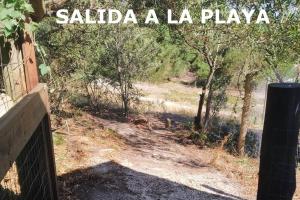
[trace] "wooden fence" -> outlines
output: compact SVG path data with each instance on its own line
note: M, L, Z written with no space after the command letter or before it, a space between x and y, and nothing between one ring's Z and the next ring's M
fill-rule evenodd
M38 84L34 89L17 104L0 120L0 178L1 182L0 189L0 200L20 199L25 200L57 200L56 175L52 139L50 132L49 107L48 101L47 88L44 84Z
M45 84L38 83L38 74L34 46L30 33L25 33L21 43L16 43L12 42L1 49L0 60L1 67L0 74L0 174L0 200L58 200L57 192L55 163L50 125L50 115L47 88Z

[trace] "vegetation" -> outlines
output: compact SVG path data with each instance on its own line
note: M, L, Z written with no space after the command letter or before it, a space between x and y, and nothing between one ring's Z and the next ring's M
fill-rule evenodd
M27 15L33 12L33 9L31 5L25 0L1 0L0 3L0 35L6 39L12 39L16 40L20 35L20 31L25 30L25 25L26 15ZM30 26L31 29L34 26Z
M209 198L200 187L205 187L215 193L220 193L222 197L239 195L240 188L228 193L222 188L231 188L230 180L234 178L242 185L251 190L251 197L255 193L258 176L258 157L260 149L261 133L256 128L262 129L265 90L260 88L271 82L299 82L300 76L299 58L300 48L300 5L298 0L245 1L241 2L224 0L215 1L205 0L198 2L190 0L186 1L163 0L159 2L151 0L106 1L102 2L91 0L62 2L63 7L77 12L88 10L87 16L100 14L98 8L114 8L124 13L131 9L138 15L138 20L144 19L150 8L155 10L160 23L132 23L100 24L93 23L85 24L80 22L92 20L88 17L80 18L79 23L61 24L53 15L61 5L47 2L49 16L45 17L38 26L32 20L39 21L44 14L43 1L31 4L34 0L0 0L0 55L1 59L0 84L0 99L9 95L1 84L5 83L4 70L13 52L12 45L19 51L24 36L33 42L38 56L40 79L48 83L51 101L53 140L59 173L64 175L59 178L62 199L75 199L76 194L83 192L77 188L86 188L101 183L101 188L118 188L112 195L135 195L140 199L139 192L152 197L184 195L196 194L195 199ZM252 10L264 9L270 18L270 24L250 22L216 24L215 22L233 13L232 8L241 13ZM188 22L180 23L167 23L167 9L171 9L174 19L179 19L188 9L193 17L193 25ZM200 10L205 8L218 9L207 23L202 23ZM150 177L163 187L157 190L157 183L145 193L144 188L148 186L150 173L156 175ZM177 179L184 183L184 191L174 193L181 182L175 184L168 181ZM203 173L205 176L190 176L188 182L182 174ZM217 181L223 183L215 189L213 184ZM114 175L114 169L112 165L116 165L118 176ZM93 193L98 199L97 189L93 188ZM253 18L259 18L259 13L254 12ZM122 185L134 186L134 191ZM166 193L164 186L172 189ZM137 172L146 170L149 174ZM215 173L214 168L223 173ZM100 183L98 172L102 174ZM130 166L137 166L134 171ZM183 168L183 173L176 173ZM106 165L105 161L113 161ZM297 190L295 197L300 194ZM155 166L159 165L159 171ZM80 174L76 174L79 168Z
M79 2L70 2L64 6L70 10L77 8L83 10L87 8L112 6L122 11L132 7L142 17L149 8L154 8L159 18L166 19L166 8L172 9L175 16L179 16L183 9L188 8L195 18L193 26L187 23L179 25L174 25L162 23L158 25L131 24L113 25L89 25L81 24L63 25L55 23L55 18L49 17L42 22L36 35L39 45L40 59L51 66L51 73L44 77L50 84L53 111L59 111L61 103L71 93L77 92L87 96L91 105L100 112L109 104L114 102L122 108L124 116L128 117L139 100L141 94L135 85L138 81L159 82L167 81L175 77L180 77L188 72L193 74L196 78L191 85L196 85L200 92L199 101L192 104L198 104L198 108L194 123L194 130L191 137L207 141L215 125L212 121L221 116L220 111L225 108L227 100L234 98L228 95L228 87L235 88L239 91L243 101L240 116L239 136L236 143L236 149L240 155L244 154L245 142L250 123L253 92L256 86L267 80L280 82L289 81L299 81L299 72L295 67L299 61L299 42L300 37L299 28L299 4L295 1L266 1L236 3L236 1L203 1L199 3L192 1L179 1L165 0L158 3L151 1L140 2L132 0L121 4L114 2L98 3L86 1ZM223 13L228 13L231 8L265 9L271 18L271 24L251 24L247 26L241 24L217 25L212 21L205 24L201 24L199 8L219 9ZM193 98L183 97L190 102ZM171 100L180 98L175 95ZM236 104L241 101L237 99Z

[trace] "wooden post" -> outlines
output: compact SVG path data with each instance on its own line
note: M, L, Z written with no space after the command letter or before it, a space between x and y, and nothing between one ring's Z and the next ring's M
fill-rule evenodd
M260 166L258 192L257 199L260 200L292 200L296 187L296 157L300 120L300 84L269 84L264 127L261 151Z
M38 77L37 64L36 59L34 46L33 42L31 38L32 38L30 34L26 32L25 34L24 32L24 38L22 46L23 58L24 62L25 74L26 82L27 92L30 92L38 83L39 82Z
M39 82L37 65L35 51L34 44L32 40L32 33L25 31L23 41L22 47L24 64L25 70L26 84L27 88L27 92L30 92L38 83ZM32 19L35 21L39 21L43 18L46 13L45 3L44 0L29 0L34 10L34 12L31 16L26 18L26 23L30 23Z

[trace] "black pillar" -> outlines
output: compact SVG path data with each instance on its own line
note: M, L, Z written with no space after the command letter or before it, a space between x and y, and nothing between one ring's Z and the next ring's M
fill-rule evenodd
M257 200L292 200L296 187L296 156L299 130L300 120L300 84L269 84L266 110L262 142L260 162L259 182Z

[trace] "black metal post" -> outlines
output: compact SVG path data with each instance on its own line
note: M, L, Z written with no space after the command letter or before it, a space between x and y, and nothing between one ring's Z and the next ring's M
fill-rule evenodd
M266 110L262 142L260 162L259 182L258 189L257 200L292 200L296 187L296 157L300 120L300 84L270 84L268 90Z

